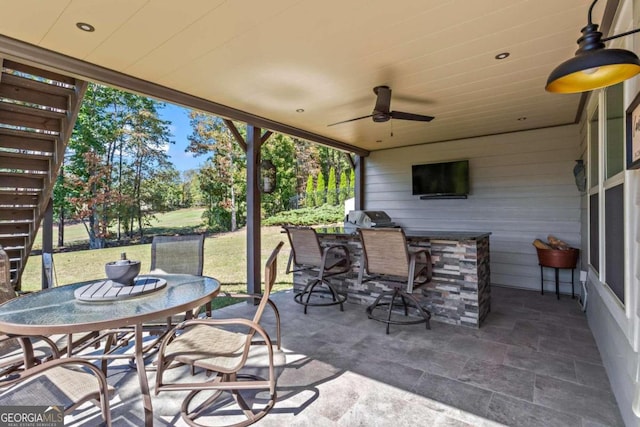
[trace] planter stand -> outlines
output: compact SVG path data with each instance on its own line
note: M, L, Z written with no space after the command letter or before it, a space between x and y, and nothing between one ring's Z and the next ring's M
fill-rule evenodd
M560 299L559 286L559 269L571 269L571 277L572 299L575 298L574 289L574 272L577 262L579 250L575 248L570 248L566 250L548 249L544 249L536 248L538 256L541 274L541 294L544 295L544 286L543 267L555 268L555 286L557 299Z

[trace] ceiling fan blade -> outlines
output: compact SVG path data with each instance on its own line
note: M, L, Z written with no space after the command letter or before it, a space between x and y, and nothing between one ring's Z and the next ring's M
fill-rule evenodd
M368 115L360 117L347 120L334 123L328 125L328 127L340 124L346 123L363 119L367 118L372 117L371 113L370 115Z
M388 114L390 110L391 94L391 89L387 86L378 86L374 88L374 93L376 93L377 97L375 106L374 111L379 113Z
M391 118L405 120L420 121L429 122L435 118L433 116L429 116L416 114L397 111L391 111L390 114Z

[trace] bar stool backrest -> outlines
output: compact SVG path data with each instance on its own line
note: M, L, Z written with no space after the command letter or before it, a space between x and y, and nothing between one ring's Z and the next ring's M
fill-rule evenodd
M284 227L287 232L293 254L294 265L301 265L318 267L322 266L322 250L316 232L313 228L305 227Z
M380 274L403 277L408 277L409 271L409 256L407 243L405 234L401 228L369 228L371 229L358 228L362 244L363 252L366 262L366 270L368 274Z

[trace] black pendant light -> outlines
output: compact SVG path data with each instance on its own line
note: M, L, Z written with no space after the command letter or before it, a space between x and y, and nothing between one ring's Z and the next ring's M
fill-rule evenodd
M554 69L549 76L545 89L550 92L559 93L575 93L588 91L617 84L640 73L640 61L637 55L630 51L622 49L606 49L604 42L638 32L640 28L603 39L602 33L598 31L598 25L592 23L592 10L598 0L594 0L588 11L588 24L581 30L583 35L577 41L579 48L576 52L574 57L564 62Z

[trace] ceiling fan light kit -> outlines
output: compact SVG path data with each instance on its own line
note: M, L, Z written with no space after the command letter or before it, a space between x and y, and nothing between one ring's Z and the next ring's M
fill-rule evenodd
M375 106L372 114L330 124L327 126L332 126L355 121L367 118L372 118L373 121L377 123L387 122L391 119L428 122L434 119L434 116L429 116L411 113L396 111L390 111L391 95L391 89L387 86L376 86L373 90L377 97Z
M579 47L574 57L564 62L554 69L549 76L545 89L550 92L557 93L576 93L588 91L613 85L628 79L640 73L640 61L637 55L630 51L622 49L606 49L604 42L617 38L639 32L640 28L616 35L604 38L602 33L598 31L598 25L592 23L592 10L598 0L594 0L588 11L588 23L581 31L583 35L577 41Z

